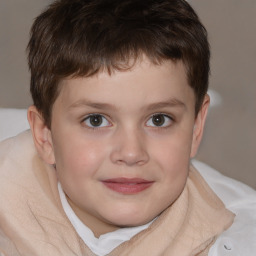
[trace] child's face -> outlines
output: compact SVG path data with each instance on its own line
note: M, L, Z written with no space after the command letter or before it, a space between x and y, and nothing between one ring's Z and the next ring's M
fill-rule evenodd
M51 159L55 160L58 177L72 207L78 216L98 235L113 230L119 226L136 226L149 222L175 201L183 189L187 178L190 159L196 152L200 139L205 114L200 114L196 121L194 112L195 100L193 91L187 82L184 66L181 62L174 63L166 62L161 65L152 65L145 59L141 62L136 64L133 69L123 72L116 72L110 76L105 72L89 78L76 78L64 80L61 85L61 92L53 106L50 142L53 149ZM198 128L194 129L195 121Z

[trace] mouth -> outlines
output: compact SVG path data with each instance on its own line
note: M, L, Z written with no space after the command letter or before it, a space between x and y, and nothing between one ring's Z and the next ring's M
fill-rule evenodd
M116 192L123 194L136 194L141 192L151 187L154 182L143 179L137 178L116 178L114 179L107 179L102 181L103 184L108 188Z

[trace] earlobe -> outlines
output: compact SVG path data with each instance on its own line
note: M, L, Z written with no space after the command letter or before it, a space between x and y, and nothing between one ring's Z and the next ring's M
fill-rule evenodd
M35 146L40 156L46 163L50 164L54 164L55 162L51 132L49 128L47 127L41 114L40 114L35 106L30 106L28 109L27 116L30 126L34 141Z
M203 134L205 123L207 115L208 109L210 102L210 98L208 94L207 94L204 99L202 106L196 118L196 119L193 132L193 138L191 152L191 156L189 157L193 158L196 154L200 144Z

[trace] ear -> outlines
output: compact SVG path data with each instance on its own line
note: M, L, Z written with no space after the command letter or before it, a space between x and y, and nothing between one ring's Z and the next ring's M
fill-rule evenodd
M55 162L51 132L49 128L45 125L44 119L35 106L30 106L28 109L27 116L30 126L34 141L35 146L40 156L46 163L50 164L54 164Z
M195 157L196 154L198 149L203 135L204 127L208 110L208 109L210 102L210 98L208 94L206 94L205 98L204 98L202 106L196 118L194 126L191 153L190 157L192 158Z

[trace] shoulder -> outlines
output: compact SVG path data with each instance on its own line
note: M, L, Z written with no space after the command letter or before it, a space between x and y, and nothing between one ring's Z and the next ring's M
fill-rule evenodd
M0 198L2 202L5 202L5 209L8 206L16 207L14 201L24 202L24 204L28 204L29 200L37 197L37 195L44 196L48 195L53 189L49 186L56 183L56 192L57 190L57 184L56 175L54 171L54 168L44 163L39 156L34 145L32 135L30 131L25 131L14 137L5 140L0 143ZM0 209L2 209L3 204L1 204Z
M193 164L201 174L213 190L224 203L227 208L237 215L231 227L220 235L211 249L208 256L219 256L230 255L234 256L238 255L245 256L251 256L256 250L256 191L243 183L227 177L205 164L197 161L193 161Z
M43 171L42 168L36 168L41 163L33 143L32 135L29 131L25 131L18 135L0 142L0 198L1 202L0 209L0 214L8 214L8 211L14 211L18 209L17 206L22 204L26 205L29 201L28 198L33 198L39 188L40 183L37 175ZM23 210L25 209L23 205Z
M7 175L11 178L17 171L16 175L24 174L24 170L29 170L29 168L23 168L27 167L31 164L33 157L37 154L34 146L32 136L30 131L25 131L18 135L0 142L0 174L3 178ZM20 170L21 168L24 169L22 173ZM1 183L2 179L1 177Z
M57 188L57 178L53 167L49 166L42 161L38 155L34 146L32 135L28 130L15 137L5 140L0 143L0 221L0 250L6 251L11 255L17 255L12 253L13 247L9 246L13 243L22 255L31 255L40 254L37 248L44 247L45 251L44 255L68 255L62 252L65 250L65 238L68 242L68 237L72 229L62 209ZM71 237L76 239L76 234ZM57 247L52 247L53 243Z
M5 140L0 143L0 256L2 251L8 255L83 255L80 251L84 249L84 245L81 245L80 240L64 212L61 204L57 187L57 179L55 171L53 167L46 164L41 160L36 151L31 133L28 130L15 137ZM44 248L43 252L37 248Z

